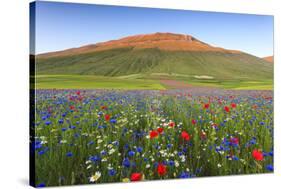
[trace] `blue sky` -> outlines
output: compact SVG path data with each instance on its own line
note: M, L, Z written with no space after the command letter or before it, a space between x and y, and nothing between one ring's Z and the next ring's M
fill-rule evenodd
M119 38L131 35L159 32L168 32L185 34L189 34L202 41L212 45L230 49L240 50L261 57L267 56L273 54L273 17L264 15L235 14L227 13L205 12L196 11L176 10L148 8L125 7L67 3L61 3L37 1L36 8L36 54L41 53L66 49Z

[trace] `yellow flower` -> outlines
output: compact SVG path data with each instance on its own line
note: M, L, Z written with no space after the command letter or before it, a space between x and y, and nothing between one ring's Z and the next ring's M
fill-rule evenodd
M122 182L130 182L130 179L128 178L124 178L123 177Z

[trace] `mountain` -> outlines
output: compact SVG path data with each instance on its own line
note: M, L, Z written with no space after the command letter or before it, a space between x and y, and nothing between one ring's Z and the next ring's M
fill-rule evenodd
M36 55L36 74L73 74L86 75L117 76L123 76L135 74L142 74L149 75L153 74L189 76L193 77L200 76L206 76L210 78L227 79L246 79L250 80L263 79L272 79L273 71L273 66L262 59L252 55L239 51L226 49L212 46L189 35L176 34L170 33L152 33L154 34L136 35L123 38L70 49L42 54Z
M87 45L82 47L69 49L55 52L47 53L39 55L39 57L44 58L73 55L74 54L80 54L101 51L119 48L127 48L140 49L157 48L162 50L171 51L203 51L222 52L239 53L239 51L232 51L221 48L211 46L205 43L200 41L193 37L189 35L176 34L170 33L161 33L157 33L141 35L136 35L123 38L95 44L91 45Z
M272 56L266 56L268 57L264 57L263 59L271 63L275 62L274 61L274 57Z

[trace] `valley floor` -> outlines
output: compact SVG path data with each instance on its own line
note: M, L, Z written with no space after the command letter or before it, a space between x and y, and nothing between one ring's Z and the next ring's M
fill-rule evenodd
M116 77L109 77L86 75L37 75L35 79L36 79L35 86L38 89L101 89L113 89L136 90L155 90L176 89L180 89L194 87L207 87L228 89L245 90L273 90L273 80L266 80L252 81L244 79L227 80L208 78L204 78L184 77L180 76L154 75L137 75L124 76Z

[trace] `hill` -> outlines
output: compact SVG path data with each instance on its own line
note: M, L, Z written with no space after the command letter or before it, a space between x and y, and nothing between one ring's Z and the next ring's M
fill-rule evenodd
M274 57L272 56L266 56L268 57L264 57L263 59L271 63L275 62L274 61Z
M226 49L219 47L214 47L195 38L188 35L165 33L156 33L152 34L140 35L126 37L121 39L109 41L61 51L42 54L36 56L36 75L86 75L132 79L154 80L169 79L187 81L221 82L228 81L272 81L273 77L273 65L262 59L252 55L239 51Z

